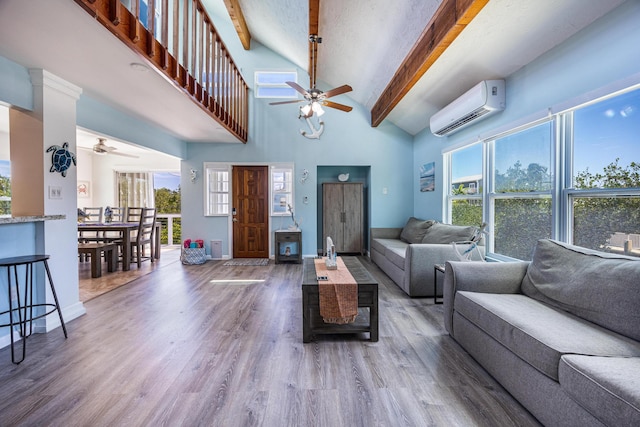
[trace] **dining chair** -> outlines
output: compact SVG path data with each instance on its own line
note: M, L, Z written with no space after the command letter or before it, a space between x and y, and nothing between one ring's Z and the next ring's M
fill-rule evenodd
M84 207L83 210L86 216L84 223L101 223L103 220L103 207Z
M127 207L125 221L128 222L139 222L143 214L143 210L146 208L140 207Z
M87 223L101 223L103 219L103 207L83 207L81 211L85 214L82 222ZM98 242L102 240L102 237L97 232L93 232L80 231L78 234L78 243ZM88 254L79 254L79 260L83 262L88 260L89 256Z
M125 209L120 207L111 207L112 217L112 222L116 223L125 222Z
M81 222L88 223L101 223L103 219L103 207L83 207L82 210L84 214L84 218ZM101 239L98 233L94 232L78 232L78 240L80 243L93 242L100 241Z
M108 207L111 212L111 223L120 223L125 222L125 209L120 207ZM111 243L117 243L118 240L121 240L121 236L119 232L115 232L105 231L102 236L104 242ZM106 213L106 207L105 210Z
M156 208L143 208L142 211L139 222L139 226L135 237L131 242L131 248L130 252L131 256L131 262L135 261L140 269L143 260L149 260L154 263L154 235L156 216ZM145 248L148 244L149 248L149 252L147 256Z

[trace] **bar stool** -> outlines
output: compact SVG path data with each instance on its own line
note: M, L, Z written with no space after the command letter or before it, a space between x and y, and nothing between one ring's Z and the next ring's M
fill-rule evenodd
M11 354L13 364L20 364L26 357L26 339L33 333L33 321L57 311L65 337L67 339L67 332L48 264L49 255L39 254L0 259L0 267L7 267L7 293L9 305L9 309L0 313L0 317L9 314L9 323L0 324L0 328L9 326L11 338ZM51 290L56 304L46 303L34 304L33 299L33 264L43 261ZM14 326L18 326L19 333L22 338L22 358L17 362L14 347ZM18 277L18 267L25 265L25 281L21 289ZM34 307L45 307L45 313L34 313ZM11 272L13 268L14 283L12 288Z

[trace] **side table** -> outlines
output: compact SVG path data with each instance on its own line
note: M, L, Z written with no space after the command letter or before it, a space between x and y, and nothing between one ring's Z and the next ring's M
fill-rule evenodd
M301 230L275 230L275 263L278 264L284 262L302 263L302 249Z
M438 273L441 273L444 278L445 269L445 265L443 264L435 264L434 267L434 304L443 304L443 295L440 296L441 300L442 301L437 300L438 296L437 293Z

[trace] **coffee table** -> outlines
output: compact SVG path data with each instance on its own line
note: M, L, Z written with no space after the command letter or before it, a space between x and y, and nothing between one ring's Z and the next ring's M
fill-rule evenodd
M303 262L302 293L303 315L303 342L307 343L312 340L312 336L322 334L369 333L370 341L378 342L378 284L356 257L341 257L345 265L358 284L358 308L368 308L369 316L369 323L362 322L360 314L354 323L348 324L332 324L324 323L320 315L318 282L313 258L305 258Z

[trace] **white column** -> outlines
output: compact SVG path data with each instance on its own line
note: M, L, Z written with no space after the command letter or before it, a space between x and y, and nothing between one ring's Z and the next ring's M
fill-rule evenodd
M41 222L36 231L36 252L50 255L49 265L65 322L84 314L85 310L79 299L77 257L77 203L76 188L77 168L73 163L66 172L66 176L52 170L52 152L46 152L51 146L61 147L67 142L69 152L76 154L76 103L82 92L80 88L42 69L29 70L33 87L33 112L12 111L10 115L12 176L12 185L17 197L16 204L12 206L12 215L66 215L66 219ZM37 292L38 300L53 303L53 296L45 280L44 271L39 271ZM37 332L45 332L60 326L58 316L54 313L36 325Z

